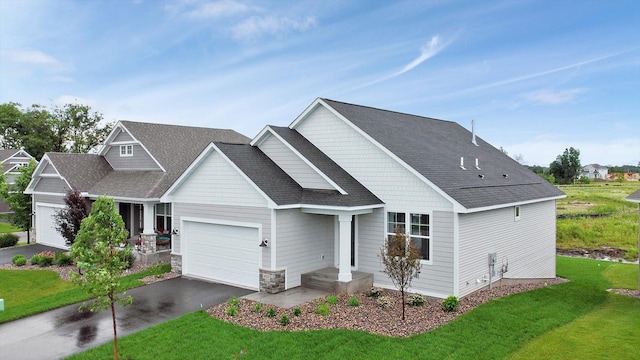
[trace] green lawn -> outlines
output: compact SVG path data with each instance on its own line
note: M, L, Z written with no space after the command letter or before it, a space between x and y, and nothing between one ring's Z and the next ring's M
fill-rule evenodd
M0 312L0 324L9 321L35 314L67 305L89 300L89 296L69 282L60 279L56 272L48 270L0 270L0 297L5 299L5 311ZM122 285L128 289L144 284L140 279L147 276L170 271L170 266L166 265L162 267L154 267L138 273L122 277Z
M625 201L627 196L640 188L640 184L634 183L612 183L608 185L597 183L591 185L571 186L564 186L560 189L567 194L566 198L557 201L557 214L577 215L582 214L611 214L610 216L594 218L587 217L562 219L557 219L556 241L558 247L568 249L572 248L597 249L603 246L613 247L627 251L627 259L637 259L638 209L638 204Z
M611 358L632 358L639 353L622 344L630 337L619 336L609 327L602 329L598 318L611 317L613 323L623 315L622 332L631 330L628 325L640 323L640 300L627 298L607 292L613 281L623 284L634 283L628 278L638 266L583 259L557 257L558 275L569 278L570 282L498 299L481 306L434 331L406 338L394 338L347 330L325 330L305 332L261 332L226 323L212 318L205 312L195 312L119 340L121 359L165 359L185 357L187 353L189 359L372 359L430 358L439 359L502 359L517 355L529 358L543 358L564 343L562 339L546 342L537 340L571 326L581 326L588 331L599 332L597 351L607 351L601 355ZM107 344L77 355L71 359L104 359L112 355L112 344ZM593 340L576 338L576 342L570 345L569 350L586 345ZM575 358L570 351L563 358ZM630 334L639 338L636 330ZM240 355L240 350L246 350L246 354Z
M13 226L8 223L0 221L0 233L9 233L21 231L20 229Z

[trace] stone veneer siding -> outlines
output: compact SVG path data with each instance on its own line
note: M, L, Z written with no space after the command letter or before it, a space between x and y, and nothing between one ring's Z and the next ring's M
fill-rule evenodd
M264 292L273 294L285 291L285 287L286 273L285 269L273 270L263 269L259 269L260 277L259 290Z
M171 256L171 268L173 273L182 274L182 256L173 254Z

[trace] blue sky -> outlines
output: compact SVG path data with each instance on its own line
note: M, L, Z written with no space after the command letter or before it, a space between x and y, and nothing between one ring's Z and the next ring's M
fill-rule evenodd
M475 118L477 135L512 155L520 154L527 165L547 165L568 146L581 149L581 162L608 165L637 164L640 160L640 1L609 0L595 1L255 1L234 0L132 1L80 1L0 0L0 103L14 101L26 106L36 103L49 106L71 102L87 103L111 121L120 119L235 129L252 138L267 124L286 126L317 97L326 98L458 122L467 129Z

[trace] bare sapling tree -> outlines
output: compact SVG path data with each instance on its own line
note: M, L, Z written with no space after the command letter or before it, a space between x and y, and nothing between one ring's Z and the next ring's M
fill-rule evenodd
M402 299L402 320L405 320L406 293L411 284L412 279L418 278L421 268L421 257L420 253L416 247L407 236L397 230L394 236L386 239L380 252L380 256L383 266L383 272L387 274L396 288L400 291Z
M126 296L120 282L122 274L129 264L127 258L131 251L131 247L120 248L120 244L127 238L128 234L123 221L117 210L113 199L101 196L93 205L90 215L82 221L81 227L71 248L71 254L76 259L78 268L82 271L82 274L72 273L72 281L96 299L89 306L85 303L80 309L88 308L93 312L101 311L110 308L112 316L114 343L114 360L118 359L116 312L115 303L124 306L132 304L132 296Z

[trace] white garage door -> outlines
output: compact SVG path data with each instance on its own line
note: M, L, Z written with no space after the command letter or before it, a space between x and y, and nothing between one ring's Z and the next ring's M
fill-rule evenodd
M55 228L55 221L53 216L57 210L62 209L62 207L56 207L52 205L46 205L36 204L36 222L35 226L36 232L36 239L38 243L52 246L64 249L69 249L65 244L65 240Z
M255 227L229 225L184 221L183 233L185 248L185 257L183 261L184 274L253 289L258 289L259 285L259 230Z

